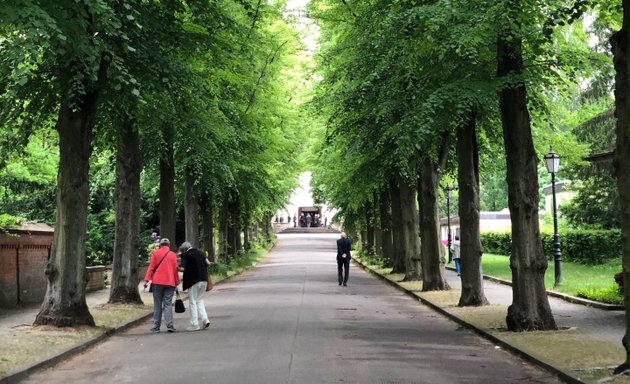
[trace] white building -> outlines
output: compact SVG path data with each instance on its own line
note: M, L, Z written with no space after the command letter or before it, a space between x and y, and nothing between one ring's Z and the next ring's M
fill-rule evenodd
M494 232L509 231L511 227L510 210L507 208L497 212L480 212L480 232ZM572 199L576 194L569 189L570 181L564 180L556 181L556 209L563 203ZM543 186L543 190L545 197L545 210L539 212L539 216L540 224L543 224L546 212L551 212L552 208L552 191L551 184ZM451 216L450 220L451 232L453 237L460 234L460 223L459 216ZM448 219L443 217L440 221L441 238L445 241L448 237ZM562 211L558 211L560 215Z

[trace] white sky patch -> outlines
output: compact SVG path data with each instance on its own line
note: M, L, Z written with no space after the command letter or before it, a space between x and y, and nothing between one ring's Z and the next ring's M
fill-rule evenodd
M307 16L307 11L306 7L310 0L289 0L286 5L287 15L293 19L300 34L302 40L306 46L309 53L314 54L318 49L317 41L319 36L319 29L312 19Z

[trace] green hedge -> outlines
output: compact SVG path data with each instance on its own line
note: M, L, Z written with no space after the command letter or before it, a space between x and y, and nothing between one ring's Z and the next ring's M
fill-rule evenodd
M600 264L607 261L620 258L621 252L621 234L620 230L562 230L560 234L561 247L563 260L586 264ZM481 235L481 241L484 248L484 252L498 254L511 255L511 233L507 232L483 232ZM546 233L541 233L543 245L543 249L548 258L552 260L553 254L553 233Z

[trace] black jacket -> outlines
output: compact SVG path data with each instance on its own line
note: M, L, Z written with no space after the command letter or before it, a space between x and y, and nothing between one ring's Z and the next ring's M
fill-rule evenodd
M341 255L345 253L349 259L351 256L351 241L347 238L341 238L337 240L337 259L341 258Z
M181 255L181 267L184 268L182 289L185 290L197 283L201 281L207 281L208 275L207 266L204 255L199 249L191 248Z

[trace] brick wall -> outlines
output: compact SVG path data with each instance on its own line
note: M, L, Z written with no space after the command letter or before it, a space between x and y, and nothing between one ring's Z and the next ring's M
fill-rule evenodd
M86 287L86 292L99 290L105 288L104 280L106 271L106 266L92 266L87 268L87 273L88 281Z
M47 280L45 274L45 270L49 255L52 242L53 232L52 228L41 224L34 225L28 225L21 229L12 230L8 233L0 234L0 307L14 307L22 303L38 303L43 300L47 287Z
M20 302L29 303L37 303L42 302L46 292L47 286L47 280L45 274L46 265L47 265L50 246L38 244L26 244L20 249L19 260L20 282L19 280L20 290Z
M12 244L7 240L8 244L4 244L0 241L0 307L10 307L14 306L18 303L17 282L17 258L16 254L18 246L16 241Z

